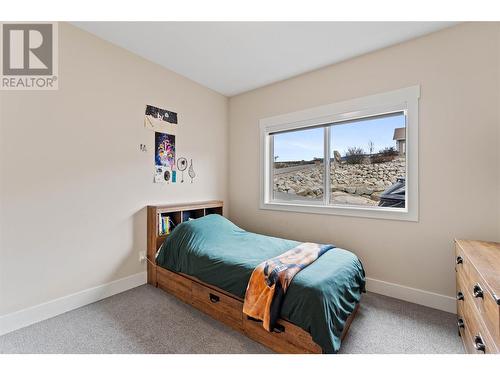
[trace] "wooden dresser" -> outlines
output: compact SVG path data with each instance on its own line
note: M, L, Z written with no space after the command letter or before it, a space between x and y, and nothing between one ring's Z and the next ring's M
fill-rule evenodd
M467 353L481 354L500 353L500 243L465 240L456 240L455 250L456 254L456 261L457 317L458 329Z

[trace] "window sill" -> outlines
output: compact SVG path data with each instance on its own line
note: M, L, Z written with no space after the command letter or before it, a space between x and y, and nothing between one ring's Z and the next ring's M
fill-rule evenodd
M417 210L410 210L381 207L364 207L345 205L326 206L321 202L295 202L293 203L281 201L274 201L270 202L261 202L260 209L269 210L295 212L317 214L333 215L357 217L378 219L395 220L418 222L418 214Z

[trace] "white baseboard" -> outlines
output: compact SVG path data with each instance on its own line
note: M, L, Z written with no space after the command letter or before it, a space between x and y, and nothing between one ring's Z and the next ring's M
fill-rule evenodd
M147 283L147 272L141 272L136 274L123 278L95 287L88 289L44 303L5 315L0 316L0 335L19 329L66 312L128 290Z
M100 300L147 283L147 272L142 272L130 276L60 298L6 315L0 316L0 335L28 326L35 323ZM366 288L368 291L441 310L453 313L456 313L456 298L371 278L366 278L367 282Z
M452 313L456 313L456 298L439 294L423 290L401 285L366 277L367 283L366 287L367 291L376 293L402 300L437 309Z

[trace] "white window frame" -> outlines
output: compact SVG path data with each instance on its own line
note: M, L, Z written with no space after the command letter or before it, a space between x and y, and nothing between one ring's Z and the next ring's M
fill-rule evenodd
M418 104L420 96L420 87L418 85L389 92L372 95L263 119L260 120L260 209L351 216L384 219L418 221L419 204L418 177ZM405 208L373 207L342 205L333 205L329 204L330 194L330 127L325 125L341 122L392 113L404 112L406 116L406 199ZM293 130L298 130L321 125L325 126L324 144L324 177L326 181L326 189L323 200L298 200L288 201L273 200L273 150L272 133Z

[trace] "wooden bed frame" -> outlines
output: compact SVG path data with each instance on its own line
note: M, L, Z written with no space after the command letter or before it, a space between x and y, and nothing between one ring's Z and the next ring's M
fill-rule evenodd
M322 353L321 347L314 342L308 332L286 320L280 318L274 332L268 332L262 328L262 323L249 319L243 312L243 300L238 297L216 287L201 281L194 277L180 273L173 272L156 265L155 260L156 252L164 241L167 235L160 235L158 229L160 215L168 216L176 225L188 219L201 217L213 213L223 215L223 201L209 201L190 204L154 206L147 206L147 252L148 262L147 267L148 283L169 293L256 341L279 353ZM359 303L346 322L341 338L343 340L358 309Z

